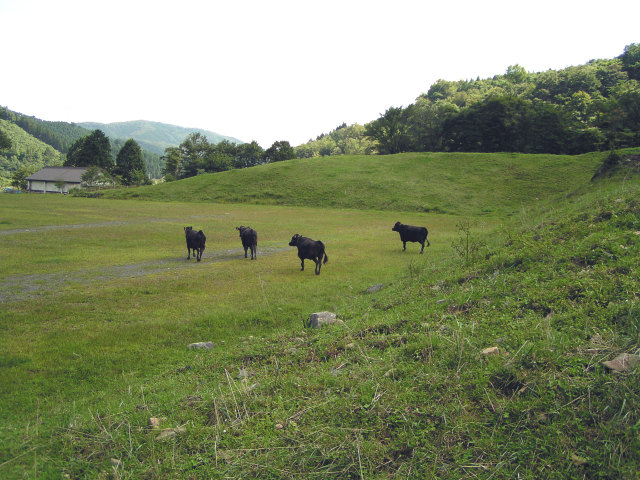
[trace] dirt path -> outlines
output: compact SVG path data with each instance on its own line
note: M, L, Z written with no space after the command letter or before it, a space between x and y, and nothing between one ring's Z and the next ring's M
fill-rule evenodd
M10 275L0 279L0 303L24 300L45 294L57 294L67 285L73 283L104 282L122 278L133 278L160 273L166 271L176 271L194 267L196 263L194 260L188 260L184 257L132 264L97 267L70 272L50 273L23 275ZM205 251L201 261L205 263L219 262L244 259L244 250L240 248L218 251ZM258 251L258 258L271 255L291 248L284 247L267 247Z
M0 230L0 235L7 235L29 233L35 233L47 231L61 230L116 226L154 222L160 223L164 222L169 223L183 223L187 224L192 220L201 219L224 218L227 214L220 214L218 215L196 215L179 218L145 218L127 221L115 221L75 224L47 225L25 228Z

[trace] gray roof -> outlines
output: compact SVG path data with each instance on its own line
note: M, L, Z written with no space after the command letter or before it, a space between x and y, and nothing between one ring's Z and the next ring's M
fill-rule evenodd
M71 183L81 183L81 176L87 171L88 167L44 167L43 169L27 177L26 180L39 181L50 181L54 182L59 180Z

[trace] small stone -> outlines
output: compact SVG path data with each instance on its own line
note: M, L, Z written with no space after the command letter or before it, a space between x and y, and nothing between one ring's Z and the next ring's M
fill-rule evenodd
M288 352L292 354L298 353L297 352L297 348L293 347L292 347L288 349Z
M481 351L481 355L489 356L492 355L497 355L500 353L498 347L489 347L487 348L486 348Z
M111 463L114 467L115 468L122 468L123 465L121 461L117 459L113 458L110 459Z
M280 430L284 428L282 424L281 423L277 423L275 426L276 429Z
M345 345L346 350L347 349L354 349L356 347L355 343L352 342Z
M395 369L389 369L384 375L384 377L390 377L394 375L395 373Z
M200 342L189 344L188 347L190 349L204 349L209 350L213 348L214 348L215 344L213 342L207 341L209 342Z
M636 355L632 355L627 353L619 354L615 359L608 361L601 362L612 371L619 373L626 372L637 367L640 363L640 356Z
M162 420L161 418L155 417L151 417L148 422L150 427L157 429L160 427Z
M323 312L312 313L309 317L308 322L308 326L312 328L318 328L326 325L337 324L345 324L342 320L337 319L336 313L325 311Z
M440 299L436 301L436 304L441 304L447 302L447 299Z
M374 293L379 291L383 288L383 284L381 283L369 287L366 291L368 293Z
M177 427L175 428L169 428L162 430L162 432L157 436L155 438L156 441L165 440L163 439L171 438L175 437L178 434L185 433L187 428L183 427Z

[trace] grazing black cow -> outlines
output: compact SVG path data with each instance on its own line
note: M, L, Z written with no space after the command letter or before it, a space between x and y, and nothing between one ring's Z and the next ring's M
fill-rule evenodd
M401 241L403 242L403 251L406 251L406 242L419 242L422 246L420 253L421 255L423 253L425 240L427 242L427 246L431 246L427 238L428 234L428 230L424 227L418 227L409 225L405 225L400 222L397 222L391 230L399 232Z
M301 261L301 271L304 271L304 260L309 259L315 261L315 274L319 276L322 264L328 262L328 257L325 252L325 245L320 241L316 241L298 234L295 234L292 238L289 244L291 246L297 246L298 250L298 256ZM322 261L324 256L324 261Z
M250 249L251 255L251 260L257 259L257 232L249 227L241 226L235 228L240 232L239 234L241 239L245 254L245 258L247 258L247 250Z
M193 255L199 263L201 260L202 254L205 248L206 237L202 230L195 232L191 226L184 227L188 253L188 261L191 257L191 252L193 249Z

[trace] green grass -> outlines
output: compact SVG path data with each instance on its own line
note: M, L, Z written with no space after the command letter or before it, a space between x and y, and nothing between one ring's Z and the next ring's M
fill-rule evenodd
M0 197L0 295L4 295L0 321L0 478L637 478L640 414L639 371L612 375L601 363L622 352L635 353L640 347L640 183L637 176L622 174L592 184L588 180L598 165L593 154L592 167L547 187L536 182L580 168L546 155L529 159L548 167L518 190L495 172L488 182L458 186L470 199L500 199L489 216L483 203L455 206L464 216L405 211L206 203L198 192L188 203L7 195ZM330 260L317 277L310 266L302 273L294 249L286 245L294 232L324 240ZM404 252L392 226L396 220L429 226L431 246L421 256L415 243ZM208 243L202 263L185 261L183 225L204 229ZM235 225L248 224L260 232L258 261L242 259ZM301 325L311 311L335 310L345 324L309 331ZM475 258L460 257L451 245L465 238L459 226L469 222ZM441 175L459 176L459 166L442 157ZM187 350L188 343L210 340L217 344L212 351ZM278 189L293 204L298 186L286 183ZM175 436L159 441L161 429L184 427ZM498 346L499 356L482 356L482 349ZM364 291L376 282L385 285L377 294ZM161 418L160 430L149 426L150 417ZM165 185L173 196L183 182ZM382 168L377 181L385 185L388 173ZM346 166L341 176L347 185L351 179ZM1 233L31 226L32 232ZM582 169L589 155L575 159ZM84 222L91 228L63 227ZM479 169L493 168L481 158ZM511 170L506 155L501 170ZM377 202L393 196L381 192ZM305 191L305 203L316 194Z
M573 187L587 183L602 160L602 154L571 156L505 154L477 154L413 153L387 156L344 156L294 160L215 174L206 174L181 181L151 186L104 192L106 198L133 198L164 201L214 202L283 205L443 213L471 216L508 216L523 205L567 195Z

